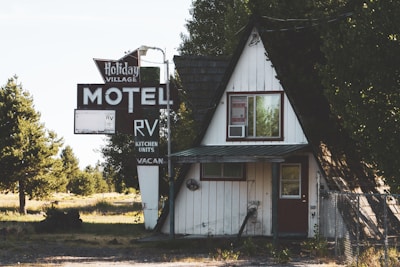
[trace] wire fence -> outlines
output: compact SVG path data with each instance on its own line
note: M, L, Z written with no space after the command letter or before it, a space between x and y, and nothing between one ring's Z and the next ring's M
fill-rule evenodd
M388 266L389 262L393 260L389 255L391 249L400 247L400 195L388 194L366 194L334 192L326 192L322 195L320 225L324 226L322 235L333 237L336 258L344 259L349 263L359 266L360 255L368 249L373 248L379 255L380 266Z

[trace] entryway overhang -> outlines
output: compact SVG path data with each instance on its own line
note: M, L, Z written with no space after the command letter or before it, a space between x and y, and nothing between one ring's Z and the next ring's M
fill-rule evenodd
M309 144L296 144L294 145L235 145L213 146L201 146L192 148L171 154L171 158L174 162L181 163L196 163L219 162L284 162L286 157L296 153L305 151L309 148Z

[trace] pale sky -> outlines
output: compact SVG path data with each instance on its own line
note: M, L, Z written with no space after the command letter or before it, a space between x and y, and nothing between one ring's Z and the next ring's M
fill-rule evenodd
M0 86L4 86L10 77L17 75L24 89L30 92L34 99L35 109L41 113L41 118L46 128L55 131L59 137L64 137L64 144L72 147L75 155L79 159L81 168L90 165L94 166L97 161L104 161L99 150L104 144L105 135L74 135L74 110L77 104L77 83L104 83L102 78L92 58L119 59L128 51L132 51L143 45L158 47L166 51L167 59L171 62L174 55L178 54L177 49L181 41L180 33L187 33L184 25L190 17L189 11L192 0L57 0L0 0ZM142 66L158 64L162 67L162 52L149 50L146 57L142 58ZM174 66L170 64L170 73L174 72ZM162 79L166 76L161 74Z

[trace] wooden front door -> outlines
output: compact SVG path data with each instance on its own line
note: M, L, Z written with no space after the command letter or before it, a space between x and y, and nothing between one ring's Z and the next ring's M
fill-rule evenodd
M308 204L309 200L308 193L308 157L293 157L280 164L278 203L278 234L281 236L307 236L308 232Z

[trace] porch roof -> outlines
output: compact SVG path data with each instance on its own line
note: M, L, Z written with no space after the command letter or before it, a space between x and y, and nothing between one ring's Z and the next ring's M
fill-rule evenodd
M280 162L284 161L284 158L295 152L305 151L310 146L307 144L292 144L290 145L241 145L207 146L199 146L175 153L171 154L171 159L179 163L193 163L216 162L260 162L264 161L275 162Z

